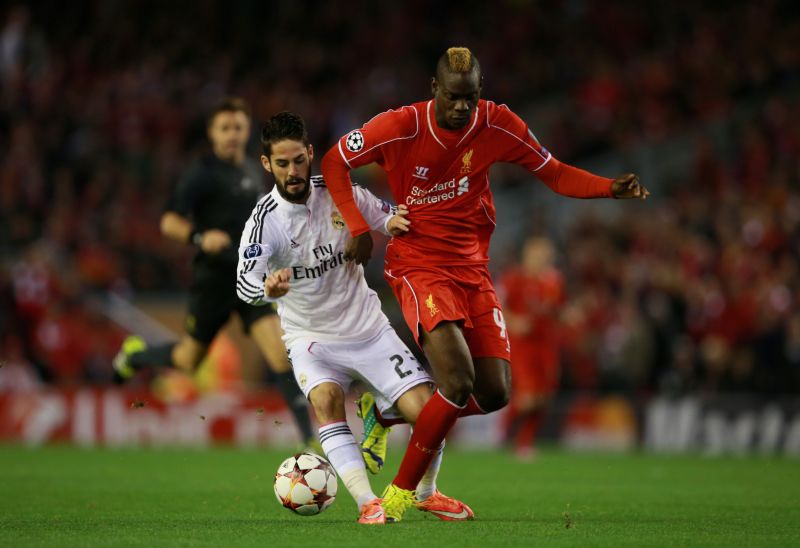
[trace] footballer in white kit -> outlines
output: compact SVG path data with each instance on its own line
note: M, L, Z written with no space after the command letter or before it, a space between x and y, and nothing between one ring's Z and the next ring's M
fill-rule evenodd
M254 305L276 302L284 333L284 338L299 386L306 396L319 384L328 381L338 384L346 391L354 380L361 379L374 388L378 407L382 413L388 412L400 395L413 386L422 383L431 383L432 379L397 335L382 312L378 295L366 284L362 266L344 259L345 246L350 236L320 176L310 177L310 189L306 203L290 203L280 193L277 186L259 201L245 226L240 245L237 291L240 298ZM397 210L362 187L356 187L354 194L372 229L389 234L386 226ZM271 298L265 294L264 277L288 268L290 290L283 297Z
M309 175L313 153L302 118L286 111L271 117L262 128L262 166L274 176L275 188L258 202L245 226L240 243L236 285L239 298L254 305L276 303L290 359L299 386L313 406L320 424L319 437L323 449L360 509L359 524L386 524L385 512L366 475L365 459L374 465L369 468L375 473L383 464L377 453L385 456L385 431L375 420L367 421L365 414L400 417L411 425L431 396L433 380L395 333L381 309L377 294L366 285L362 266L349 259L353 242L322 178ZM441 447L417 489L417 508L448 520L470 519L473 514L468 506L437 491L435 482L441 463ZM360 187L354 188L355 200L372 228L397 237L409 229L406 206L393 207ZM365 422L365 439L372 438L381 448L364 456L347 423L344 402L346 391L355 379L367 384L375 395L374 405L368 392L358 405Z

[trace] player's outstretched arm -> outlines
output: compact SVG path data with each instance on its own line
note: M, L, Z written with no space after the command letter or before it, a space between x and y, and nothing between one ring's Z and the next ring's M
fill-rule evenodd
M644 200L651 194L644 186L640 184L638 176L632 173L628 173L614 180L611 186L611 192L614 198L623 199L629 199L636 198Z
M352 184L349 175L350 170L365 165L376 162L386 169L385 146L403 139L409 139L417 134L419 126L417 111L411 106L385 112L374 117L361 128L350 132L339 139L338 143L327 152L321 162L321 170L329 191L353 238L354 246L358 243L358 236L370 230L369 219L365 219L364 210L360 210L355 198ZM358 247L365 249L369 246L359 244Z
M360 211L355 201L352 182L349 175L350 169L342 157L337 146L333 146L324 156L321 163L321 168L323 176L331 196L343 217L351 235L355 238L359 235L369 231L369 225Z
M282 297L288 293L289 289L290 272L289 268L285 268L272 273L265 279L264 286L266 296L271 299L276 299Z
M490 126L497 129L496 145L498 149L498 160L518 164L528 169L540 180L558 194L576 198L635 198L644 199L650 194L639 182L636 174L627 174L615 179L603 177L559 161L548 151L544 148L522 119L503 105L491 109Z

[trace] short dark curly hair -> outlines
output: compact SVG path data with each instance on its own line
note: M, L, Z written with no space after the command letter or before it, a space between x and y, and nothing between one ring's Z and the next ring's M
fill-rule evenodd
M238 97L226 97L214 106L209 113L206 120L207 127L211 127L217 115L223 112L242 112L249 119L251 115L250 109L247 103L242 99Z
M272 144L286 139L300 141L306 146L310 144L304 120L301 116L287 111L275 114L262 126L261 139L264 155L270 158Z

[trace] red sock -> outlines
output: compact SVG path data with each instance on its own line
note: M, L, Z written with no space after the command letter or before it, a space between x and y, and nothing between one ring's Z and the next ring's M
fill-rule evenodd
M459 417L463 417L475 415L483 415L487 414L479 405L474 397L475 396L471 394L468 399L466 406L460 411Z
M405 419L401 417L395 418L387 418L383 417L376 406L375 411L376 420L379 424L385 428L400 424L404 424L406 423Z
M543 412L539 410L534 411L525 418L517 436L515 445L517 449L521 449L533 446L535 438L542 420Z
M457 406L448 400L437 390L423 408L419 415L397 475L392 483L400 488L411 490L415 489L442 443L458 417L463 408Z

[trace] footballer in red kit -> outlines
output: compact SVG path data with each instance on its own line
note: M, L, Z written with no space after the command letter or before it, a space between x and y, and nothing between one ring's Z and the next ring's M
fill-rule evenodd
M487 172L493 163L506 162L521 165L559 194L581 198L645 198L648 193L633 173L609 180L557 161L538 141L525 123L506 106L481 99L482 77L478 59L466 48L450 48L440 57L431 84L433 99L379 114L362 127L346 134L323 158L322 171L333 198L353 237L346 256L363 263L371 252L369 228L353 199L349 170L374 162L385 170L395 202L408 206L409 232L393 238L387 248L385 274L403 310L404 317L429 360L438 388L419 416L397 476L383 494L387 521L399 521L407 508L414 506L413 490L457 417L494 411L506 405L510 396L510 347L503 314L487 268L489 240L497 220Z
M522 250L521 264L507 272L500 281L512 351L512 395L508 411L504 418L506 426L506 441L514 446L515 453L520 460L531 460L534 454L533 444L547 406L558 387L560 376L560 363L561 331L559 318L565 298L563 276L554 266L555 252L552 242L547 237L537 236L526 240Z

